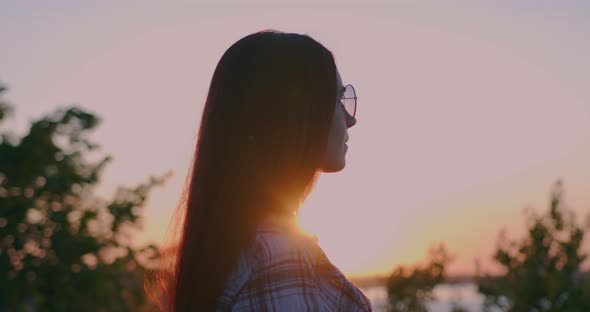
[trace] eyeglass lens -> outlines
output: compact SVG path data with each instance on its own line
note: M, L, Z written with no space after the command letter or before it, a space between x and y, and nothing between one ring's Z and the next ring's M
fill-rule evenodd
M354 117L354 116L356 112L356 106L357 98L356 93L353 86L351 85L346 85L344 93L342 98L342 102L344 105L346 110L349 114L350 116Z

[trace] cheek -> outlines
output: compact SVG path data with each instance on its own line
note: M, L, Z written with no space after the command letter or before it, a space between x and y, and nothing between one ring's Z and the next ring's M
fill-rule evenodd
M335 114L334 118L333 118L328 142L326 154L327 158L333 161L340 157L343 151L344 141L344 137L343 126L341 122L341 116Z
M338 116L337 122L335 124L333 128L333 134L331 142L331 153L334 159L340 159L346 151L346 146L344 140L345 139L346 127L341 116Z
M347 148L344 144L344 140L346 128L345 122L344 124L343 120L343 116L339 116L338 114L335 114L332 125L325 155L324 172L336 172L342 170L344 166L345 162L345 156Z
M345 133L347 132L346 120L343 114L339 114L338 118L337 129L337 136L340 143L340 144L344 144Z

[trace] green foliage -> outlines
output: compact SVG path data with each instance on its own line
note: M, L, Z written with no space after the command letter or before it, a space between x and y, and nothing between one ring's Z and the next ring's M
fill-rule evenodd
M0 122L6 118L11 112L12 114L12 108L7 102L0 100ZM4 92L5 92L7 88L4 86L0 85L0 95Z
M414 311L418 312L427 311L426 302L433 299L432 289L437 285L444 282L446 278L446 267L451 259L447 250L443 243L430 249L427 265L421 266L416 266L411 269L401 266L397 267L390 276L387 282L387 288L389 303L389 307L391 311Z
M18 140L2 132L0 144L0 311L137 311L144 303L143 278L146 271L146 261L158 254L157 248L151 245L140 248L132 247L126 234L130 229L139 227L140 213L152 188L163 183L168 175L154 177L135 187L120 187L112 200L105 200L93 195L94 186L99 182L101 173L111 158L97 153L98 146L87 139L88 134L100 123L95 115L75 107L53 113L33 122L28 133ZM11 111L11 105L0 100L0 123ZM7 89L0 87L0 96Z
M562 197L562 182L557 182L551 194L550 208L547 214L540 216L528 215L528 232L526 237L519 241L508 241L503 234L494 257L495 261L501 265L505 272L502 276L496 277L486 276L478 279L479 290L486 296L486 308L497 307L509 311L590 311L590 278L581 271L581 267L587 256L581 253L580 248L587 228L578 225L573 214L565 209Z

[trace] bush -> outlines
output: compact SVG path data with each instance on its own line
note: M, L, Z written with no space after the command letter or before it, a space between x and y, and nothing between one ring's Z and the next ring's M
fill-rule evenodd
M509 311L590 311L590 280L587 273L583 273L581 267L587 256L579 250L588 227L577 224L574 214L564 207L562 196L562 184L559 180L552 190L549 211L541 216L529 215L527 219L528 223L528 232L526 237L521 240L510 241L502 234L494 259L503 269L505 273L500 276L487 276L478 278L479 291L486 296L485 304L487 309L494 307Z
M27 135L19 139L6 132L1 132L0 151L0 311L136 311L144 304L143 277L146 270L145 262L158 254L157 248L151 245L136 249L125 236L125 231L139 225L141 211L152 188L163 183L167 176L152 177L146 182L134 187L119 187L114 199L104 200L93 195L94 186L99 182L101 173L110 160L110 156L101 156L93 163L89 159L96 156L98 146L87 139L87 134L98 125L99 120L95 115L75 107L61 110L33 122ZM0 100L0 123L13 111L8 103ZM0 87L0 96L7 89Z

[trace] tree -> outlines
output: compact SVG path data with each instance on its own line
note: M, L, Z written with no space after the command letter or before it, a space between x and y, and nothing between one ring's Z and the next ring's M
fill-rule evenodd
M581 253L580 247L588 227L577 224L574 214L565 208L563 202L563 189L561 181L557 181L552 191L549 210L545 215L537 216L531 213L528 217L528 232L526 237L521 240L509 241L502 233L499 245L495 253L494 259L503 269L505 273L499 277L487 276L478 278L479 291L486 296L485 304L487 309L494 307L509 311L590 311L590 280L587 273L582 272L581 267L587 256Z
M426 302L433 299L432 289L437 285L444 282L446 278L446 268L451 259L447 250L444 244L439 245L431 248L429 252L428 263L423 266L416 266L411 269L401 266L397 267L390 276L387 282L387 288L389 303L389 307L391 311L413 311L418 312L427 311Z
M0 151L0 311L137 311L144 303L143 278L147 268L146 260L157 256L157 246L132 247L129 237L129 229L139 228L140 213L152 188L163 183L170 174L154 177L134 187L119 187L113 199L106 200L93 195L94 187L100 180L101 172L112 158L98 153L99 146L88 140L87 136L99 123L98 117L80 108L73 107L59 110L33 122L28 133L19 139L6 132L1 132ZM0 101L0 124L13 109L6 101ZM0 86L0 97L6 89Z

